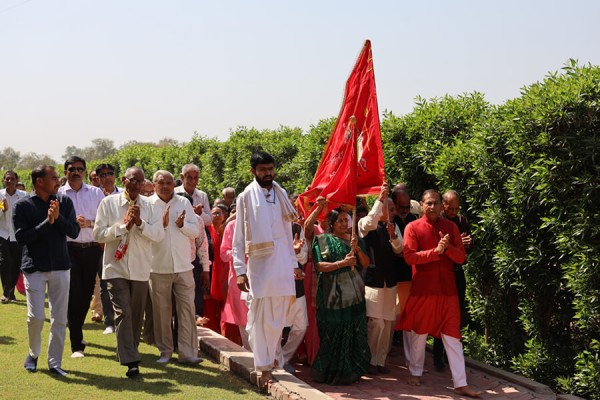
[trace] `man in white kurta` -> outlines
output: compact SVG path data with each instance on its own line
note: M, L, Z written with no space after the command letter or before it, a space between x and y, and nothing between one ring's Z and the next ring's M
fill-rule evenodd
M237 199L236 216L237 222L234 233L232 251L238 286L244 292L249 292L248 297L250 301L247 326L250 345L254 354L255 370L261 372L259 384L264 390L271 378L271 369L283 367L283 359L280 344L281 333L286 324L286 317L291 303L295 297L295 275L301 277L301 270L297 268L297 264L290 221L297 217L295 210L289 201L286 193L274 180L274 159L268 153L258 152L251 156L251 171L255 179Z
M144 182L144 173L140 168L132 167L127 170L122 180L125 187L125 191L115 195L105 197L98 208L92 236L98 243L105 243L102 279L106 280L108 290L115 313L118 362L128 367L126 375L132 377L139 374L138 365L141 359L138 349L145 305L147 297L152 257L151 243L161 241L164 237L164 228L161 215L154 214L147 198L139 195Z
M152 302L155 343L160 352L159 364L169 362L174 351L172 328L173 302L174 297L178 322L178 354L180 363L195 364L199 362L194 300L195 292L192 258L190 254L190 241L199 235L201 220L195 213L191 203L185 198L174 194L174 179L171 172L160 170L155 173L153 178L155 194L149 198L155 211L161 214L168 212L168 222L163 240L153 244L152 251L153 255L150 278L150 291Z

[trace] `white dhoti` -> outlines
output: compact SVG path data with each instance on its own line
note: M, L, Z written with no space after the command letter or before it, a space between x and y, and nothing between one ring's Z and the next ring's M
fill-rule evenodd
M290 330L286 344L282 347L284 363L289 363L289 362L298 348L304 338L308 325L307 307L306 302L306 297L302 296L301 298L296 298L294 302L290 307L287 317L286 326L290 327Z
M286 324L287 317L293 296L278 296L274 297L269 297L255 298L250 302L246 329L248 333L248 340L253 352L255 369L257 371L269 371L276 367L279 368L283 367L283 353L281 350L281 333Z
M387 355L390 349L391 339L396 318L396 313L395 309L396 303L396 287L373 288L367 286L365 289L366 310L368 319L368 343L371 353L371 359L370 364L377 366L384 366Z

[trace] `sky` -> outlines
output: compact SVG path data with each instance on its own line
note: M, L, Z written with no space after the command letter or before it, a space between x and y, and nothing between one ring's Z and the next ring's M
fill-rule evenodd
M0 149L10 146L22 153L48 154L60 163L66 146L87 147L94 138L109 138L118 146L130 140L156 142L165 137L188 142L195 133L224 140L239 126L273 130L282 125L307 129L320 120L338 115L346 81L366 38L371 40L380 113L387 110L401 116L412 111L416 96L430 98L480 91L494 105L519 96L521 88L543 79L548 72L560 70L569 58L596 65L600 65L600 2L591 0L415 1L302 0L229 1L175 0L0 0L0 135L3 139Z

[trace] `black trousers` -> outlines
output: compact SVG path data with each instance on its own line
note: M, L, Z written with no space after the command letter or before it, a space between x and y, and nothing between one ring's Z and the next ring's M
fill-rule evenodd
M98 264L101 260L103 252L100 246L97 244L91 247L81 248L74 245L68 245L69 254L71 263L70 275L71 277L69 293L68 316L68 325L72 352L85 350L85 346L82 342L83 338L83 333L82 331L86 316L89 310L90 304L94 289L96 277L98 270Z
M15 298L14 292L20 271L22 256L22 247L15 241L11 241L0 237L0 277L2 281L3 296L10 300Z

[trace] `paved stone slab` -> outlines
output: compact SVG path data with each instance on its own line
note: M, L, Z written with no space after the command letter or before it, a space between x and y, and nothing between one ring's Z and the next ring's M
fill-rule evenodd
M310 369L305 365L293 364L298 371L295 377L282 370L273 374L276 381L269 388L271 398L278 400L382 400L411 399L415 400L466 399L453 393L451 376L448 366L444 372L436 372L433 366L431 354L427 355L425 367L427 371L422 378L422 386L408 386L407 381L409 374L401 355L389 356L387 366L391 371L389 375L366 376L356 383L348 386L334 386L315 383L310 378ZM481 398L499 400L580 400L576 397L568 395L557 396L546 386L522 377L467 359L467 376L470 386L482 392ZM253 359L251 353L221 336L205 328L198 328L200 347L202 351L220 362L232 372L254 384L256 380L256 374L253 370ZM395 348L393 353L400 353L399 348Z

